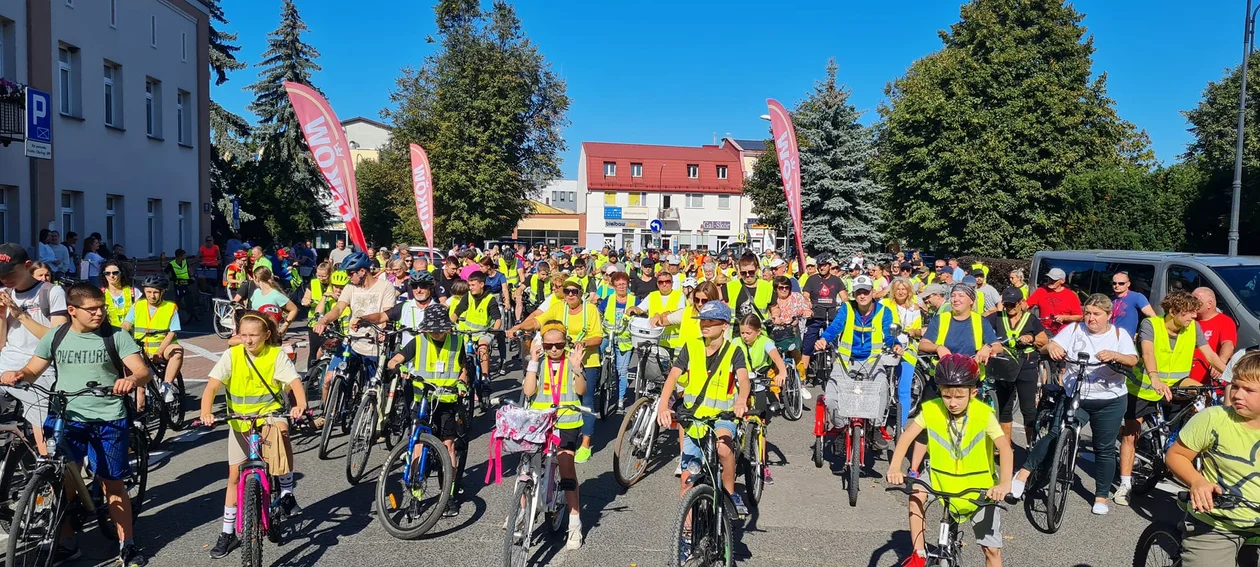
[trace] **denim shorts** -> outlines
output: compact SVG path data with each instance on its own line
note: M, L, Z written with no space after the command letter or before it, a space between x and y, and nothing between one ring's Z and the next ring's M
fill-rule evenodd
M65 420L61 446L74 461L81 461L86 455L97 477L106 480L122 480L131 474L128 450L128 420L124 419L96 422L81 422ZM51 439L56 417L49 417L44 426L45 438Z
M702 451L698 444L688 434L687 436L684 431L681 454L681 464L684 471L691 462L701 463L702 458ZM734 421L724 420L720 420L715 423L715 429L720 430L725 430L734 440L736 429L736 425ZM716 430L715 434L720 435Z

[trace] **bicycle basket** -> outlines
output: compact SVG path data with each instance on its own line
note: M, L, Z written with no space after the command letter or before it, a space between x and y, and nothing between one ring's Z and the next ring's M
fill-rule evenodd
M517 453L536 453L543 450L552 434L557 412L550 410L536 410L515 406L502 406L496 413L495 427L492 432L489 450L489 463L486 479L487 484L491 478L496 478L496 484L502 482L502 455Z
M826 401L831 410L832 420L835 424L846 418L858 418L876 420L882 420L886 415L891 393L888 381L883 372L877 372L869 379L854 379L843 375L839 376L833 375L826 388Z
M651 326L647 318L632 318L629 327L633 347L636 348L645 343L654 343L658 341L663 332L664 328Z

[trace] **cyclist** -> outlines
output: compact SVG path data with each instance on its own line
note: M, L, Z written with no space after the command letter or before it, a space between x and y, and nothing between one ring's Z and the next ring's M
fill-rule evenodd
M280 348L280 335L273 320L257 312L250 311L243 314L238 325L238 334L244 343L230 348L211 370L201 401L200 417L204 425L214 424L213 404L220 386L226 386L225 401L228 412L240 414L269 414L283 411L286 392L291 392L296 400L288 416L297 420L307 409L306 391L293 364ZM222 530L209 553L212 558L222 558L241 544L234 530L237 519L237 500L240 466L248 457L248 441L245 436L250 424L236 420L229 420L231 431L228 436L228 480L225 494ZM278 477L280 489L279 505L287 515L296 515L301 512L294 495L293 456L286 419L272 417L264 426L263 436L271 450L263 450L269 472Z
M121 328L123 320L134 304L143 296L139 289L132 287L131 282L117 261L110 260L103 265L102 270L105 280L105 286L101 288L104 294L109 322L115 328Z
M304 290L301 301L301 306L307 308L307 320L314 321L317 317L317 308L323 301L327 291L332 270L331 263L325 262L315 267L313 280L311 279L309 286ZM314 332L313 325L308 331L308 345L316 345L321 343L320 337ZM307 365L308 369L315 361L318 355L318 348L309 348Z
M245 303L250 309L259 310L265 305L273 305L285 312L285 319L279 326L278 332L282 335L287 332L291 324L296 318L298 314L297 306L290 301L286 293L279 289L270 270L264 266L254 268L254 285L241 289L239 294L233 297L233 301L239 303ZM242 296L246 292L250 292L248 297Z
M1260 512L1246 505L1227 510L1214 507L1213 498L1217 493L1239 497L1252 504L1260 502L1260 480L1256 474L1255 446L1260 445L1260 354L1248 351L1232 368L1232 386L1229 391L1229 405L1211 407L1197 413L1181 429L1166 458L1169 469L1181 482L1189 486L1190 498L1182 525L1181 566L1186 567L1233 565L1246 540L1260 535ZM1204 461L1201 473L1193 462L1201 457Z
M202 293L211 293L209 281L218 282L220 278L219 270L222 262L222 255L219 247L211 236L207 236L203 245L199 248L199 261L200 267L197 273L197 277Z
M828 349L830 344L835 343L839 354L840 366L834 370L846 374L852 362L863 362L882 348L887 349L900 356L903 350L891 330L895 315L883 305L874 301L872 280L866 276L859 276L852 282L854 300L840 305L830 325L821 333L812 346L817 350ZM833 389L837 382L829 377L819 377L826 380L827 395L825 400L833 413L841 394Z
M168 263L164 268L164 272L169 279L173 281L177 298L183 297L187 293L192 282L192 277L185 250L181 248L175 251L175 258Z
M805 367L801 363L802 329L806 321L812 313L810 302L800 292L793 292L790 281L786 277L774 279L775 295L770 304L769 336L775 340L776 346L781 352L789 353L798 367L798 372Z
M449 316L459 330L479 333L470 338L476 341L482 375L489 381L491 377L489 347L494 338L494 334L483 332L491 329L498 330L504 327L499 302L486 288L486 275L479 270L474 270L467 278L468 294L453 294L448 304ZM500 374L504 373L500 367Z
M928 432L928 451L931 463L927 473L933 490L955 493L974 488L986 489L989 500L1000 501L1010 492L1013 464L1013 454L1009 438L1004 434L992 409L975 397L980 367L973 358L964 354L945 354L937 365L935 379L941 397L923 402L921 412L913 418L897 443L886 478L891 485L902 485L906 479L899 466L911 445L924 431ZM1002 566L1001 549L1003 544L999 508L979 506L962 498L950 501L950 512L973 522L973 532L983 551L988 567ZM926 565L924 517L926 498L920 491L909 497L909 528L914 552L900 564L905 567L922 567ZM993 458L995 446L998 452L1000 473L996 474Z
M610 275L614 292L604 299L599 309L605 325L614 328L623 323L624 318L628 316L628 310L635 306L635 295L628 293L629 275L619 271ZM618 379L618 408L624 410L628 403L627 397L629 363L632 352L631 334L628 329L614 336L605 337L601 350L609 348L609 341L613 342L613 356Z
M1143 419L1157 410L1161 399L1172 401L1171 385L1197 386L1202 384L1189 379L1195 350L1201 353L1214 370L1224 371L1224 364L1210 346L1195 318L1202 305L1198 298L1183 291L1172 291L1159 302L1166 315L1144 319L1139 325L1138 337L1142 366L1127 380L1128 406L1121 435L1120 474L1121 483L1113 498L1116 503L1127 506L1132 485L1132 472L1136 450L1136 441Z
M1036 405L1038 386L1038 371L1040 358L1037 352L1046 346L1049 340L1039 320L1023 309L1023 298L1018 288L1012 286L1005 289L1001 297L1002 310L987 317L988 322L998 335L1009 355L1019 363L1018 373L1009 380L999 380L994 383L998 403L999 421L1005 433L1011 437L1015 401L1017 396L1027 441L1036 433ZM1105 306L1101 304L1097 307L1110 313L1111 306L1109 301Z
M39 341L35 354L21 370L4 372L0 382L10 387L20 381L33 382L56 362L57 368L57 390L76 391L85 388L90 381L111 389L119 396L127 394L146 383L150 377L137 345L124 332L108 325L104 296L100 289L88 283L72 285L66 294L70 324L45 334ZM124 567L147 565L147 560L135 549L131 504L123 481L131 474L128 453L128 418L124 401L119 397L80 396L67 400L64 441L72 461L79 462L88 457L108 501L108 516L114 522L120 547L120 560ZM61 544L53 559L59 563L80 557L75 532L68 523L62 527ZM131 373L123 378L123 367L116 365L115 358ZM51 418L44 426L51 436Z
M697 314L703 340L687 342L680 351L666 379L658 405L658 424L667 429L674 426L671 407L676 387L682 387L683 409L698 418L714 416L732 410L737 418L742 418L747 411L750 389L745 350L725 339L733 313L729 306L720 301L706 301ZM740 514L747 514L747 509L740 494L735 492L736 465L733 441L736 429L734 421L722 420L715 424L718 455L722 468L721 482ZM702 438L706 432L702 425L691 425L682 437L682 467L680 496L688 491L692 463L699 464L702 454L695 440Z
M773 388L766 390L757 390L750 393L749 413L757 413L768 427L771 416L779 407L779 398L777 393L786 379L786 368L784 359L773 340L763 333L761 320L754 315L749 315L742 320L740 326L740 345L745 351L746 366L750 375L755 372L760 376L766 376L772 379ZM766 484L773 484L773 479L768 467L764 471L764 480Z
M250 272L250 265L247 252L243 250L237 250L234 255L234 261L224 270L224 285L228 297L235 295L239 289L248 280Z
M366 314L379 313L395 305L397 293L388 281L372 273L373 261L365 252L355 252L343 260L339 268L347 273L348 282L337 301L315 324L315 331L322 335L326 326L340 318L346 309L350 309L350 345L352 356L359 358L363 365L365 377L375 376L379 347L370 328L360 328L358 319ZM327 376L321 390L321 399L326 399L328 383ZM339 357L334 357L328 368L335 368L342 362Z
M758 279L759 271L757 265L757 258L749 252L739 259L738 279L727 282L723 289L724 295L723 299L734 311L737 316L742 317L752 313L764 318L774 293L773 285L770 281Z
M418 329L425 318L429 306L437 304L433 294L435 282L432 272L422 271L409 276L409 283L412 301L406 301L398 303L386 311L363 316L362 320L379 326L389 322L397 323L404 329L403 340L404 345L416 339L419 333ZM443 318L449 320L449 310L443 313ZM410 371L411 367L404 361L404 370Z
M440 394L437 406L430 411L434 435L443 442L450 454L453 467L453 493L442 515L447 518L457 516L461 507L458 497L463 492L460 488L467 448L468 429L471 418L464 403L457 403L459 396L466 396L469 377L461 362L463 355L462 337L451 332L454 328L445 307L432 301L423 310L418 323L413 328L419 333L388 361L387 368L394 369L408 361L413 381L413 403L419 403L423 398L424 383L439 388L457 389L458 394ZM426 289L432 290L431 282Z
M68 321L65 292L61 287L35 279L32 265L23 246L13 243L0 244L0 307L5 318L5 324L0 326L0 370L17 370L23 368L36 353L38 342L51 329ZM22 403L23 417L31 424L37 447L41 454L47 454L42 427L47 417L47 405L40 402L34 392L4 388L5 392ZM55 371L48 370L41 375L38 382L41 386L52 387L56 379Z
M987 363L991 355L1000 352L1002 348L997 336L988 322L972 311L975 301L975 290L963 284L957 284L950 289L949 311L939 312L931 321L920 342L920 351L944 357L954 352L974 357L977 363L982 366ZM984 373L982 368L980 372L982 379Z
M586 350L583 342L576 342L572 355L568 356L568 340L565 324L550 319L541 326L542 339L533 345L522 385L523 394L533 399L531 407L538 410L549 410L556 402L560 407L577 406L588 388L584 374L574 367L580 367ZM565 491L569 512L568 536L565 549L575 550L581 548L583 537L580 515L580 499L575 464L575 451L579 443L582 415L573 411L561 409L557 414L555 428L559 438L557 461L561 478L560 488ZM539 380L540 358L545 351L546 357L543 379Z
M1008 276L1010 285L1019 289L1024 299L1027 299L1029 292L1028 286L1025 280L1025 275L1023 269L1017 268L1011 271Z
M820 334L836 317L838 307L848 301L850 292L846 290L844 282L832 273L832 269L838 266L838 258L829 254L823 254L817 275L810 278L801 293L811 304L812 312L804 331L800 365L800 369L808 369ZM814 379L826 379L823 377L814 377ZM802 377L806 376L802 370Z
M686 307L686 297L682 292L674 289L674 278L665 271L655 276L657 289L641 299L638 305L631 309L632 314L641 315L645 314L649 317L651 325L664 328L659 338L659 345L667 349L671 357L683 342L680 336L681 325L667 322L669 315Z
M900 411L899 424L903 428L912 409L912 388L914 380L913 375L917 360L918 342L923 336L922 313L914 299L911 280L904 277L896 277L890 285L890 294L880 301L892 314L894 322L900 326L907 339L903 345L904 350L899 368L897 393Z
M154 274L145 277L140 283L146 301L135 303L122 321L122 328L131 332L136 342L140 344L146 356L155 360L163 359L167 361L163 381L159 386L164 399L168 403L175 402L175 391L172 385L182 366L183 358L183 349L176 339L177 332L181 330L180 320L174 302L162 299L170 283L164 275ZM141 389L137 391L137 406L143 410L146 391Z
M598 277L587 273L587 262L579 258L573 262L573 271L569 278L577 281L582 290L584 290L584 299L590 302L597 303L599 299L596 290L598 282Z
M1048 271L1045 281L1042 286L1032 291L1025 301L1028 308L1036 308L1041 319L1048 333L1056 334L1068 323L1080 321L1083 316L1079 296L1065 285L1067 275L1061 268L1053 268Z

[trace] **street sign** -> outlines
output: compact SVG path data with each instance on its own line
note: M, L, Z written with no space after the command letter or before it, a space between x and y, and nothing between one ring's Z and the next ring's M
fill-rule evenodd
M25 156L40 159L52 159L52 131L51 98L49 94L27 87L26 92L26 131Z
M652 219L649 224L649 227L653 233L659 233L662 231L663 227L662 221L658 219Z
M747 233L740 232L737 238L737 242L742 243L746 243L748 239L748 237Z
M604 206L604 219L608 219L617 220L622 219L622 207L614 207Z

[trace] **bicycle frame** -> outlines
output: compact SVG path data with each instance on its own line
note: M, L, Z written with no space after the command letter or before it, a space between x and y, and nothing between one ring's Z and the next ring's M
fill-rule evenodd
M954 499L966 500L981 507L1006 508L998 503L968 498L969 493L976 495L981 499L986 498L987 490L978 488L969 488L957 493L949 493L938 491L932 488L931 484L920 479L907 477L903 485L887 487L886 492L899 491L911 496L917 491L925 494L924 511L926 520L926 509L934 500L942 502L942 518L939 525L936 551L925 547L927 558L942 560L938 563L956 567L962 548L962 537L959 529L960 523L950 511L950 501Z
M237 515L235 528L238 533L243 532L244 515L243 504L245 500L246 480L252 476L257 476L260 482L261 498L267 511L261 514L261 523L264 533L268 533L271 528L270 506L271 500L271 479L267 472L266 464L262 458L261 449L262 443L261 428L257 423L257 419L269 416L244 416L232 415L228 419L236 419L247 418L250 425L248 437L248 457L246 462L241 465L237 490Z
M447 389L436 388L426 384L424 394L416 406L413 422L412 432L408 441L408 454L413 456L417 440L421 434L433 434L430 424L431 407L438 405L436 401L440 395L453 392ZM404 466L403 477L404 483L409 484L412 480L413 470L424 471L428 470L428 457L427 451L423 446L418 460L414 456L408 459ZM413 461L417 468L413 469Z

